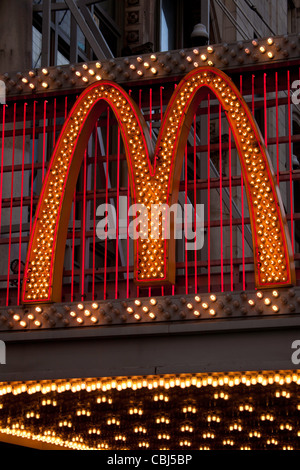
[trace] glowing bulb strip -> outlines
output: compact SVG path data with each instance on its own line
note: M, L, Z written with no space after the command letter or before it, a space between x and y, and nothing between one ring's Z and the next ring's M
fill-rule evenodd
M22 297L23 303L60 301L65 242L73 195L83 155L90 134L106 103L110 105L118 121L125 146L133 202L146 206L149 215L152 204L166 204L170 207L177 202L185 147L192 120L202 98L206 96L208 88L215 94L226 113L238 150L248 201L252 231L256 288L287 286L294 283L295 275L292 250L282 202L271 167L270 160L261 135L248 107L237 88L226 74L217 69L203 66L191 71L176 87L165 113L161 126L154 154L152 148L149 133L141 113L134 102L121 87L111 82L90 85L80 96L73 107L66 121L54 151L42 189L30 238L24 277ZM164 238L161 226L158 239L151 238L151 227L145 230L145 240L134 240L134 276L137 284L147 286L175 283L175 249L174 228L170 227L170 239ZM155 155L153 167L151 162Z

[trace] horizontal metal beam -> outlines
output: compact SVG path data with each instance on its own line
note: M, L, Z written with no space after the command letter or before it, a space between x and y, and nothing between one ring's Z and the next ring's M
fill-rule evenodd
M75 330L7 333L0 336L6 343L6 365L0 365L0 381L31 380L144 375L263 370L288 370L297 368L291 361L293 341L300 338L299 313L288 317L277 318L241 319L220 322L216 324L191 322L185 323L134 325L126 325L114 327L98 327Z

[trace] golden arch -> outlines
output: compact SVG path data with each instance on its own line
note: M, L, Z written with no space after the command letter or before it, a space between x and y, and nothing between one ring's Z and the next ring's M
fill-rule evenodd
M295 282L294 264L289 234L279 191L275 180L267 151L260 132L247 105L236 87L225 73L211 67L200 67L187 74L175 90L165 112L154 152L143 116L134 102L120 86L108 81L95 83L85 89L74 105L64 125L52 156L47 174L44 181L30 238L24 276L22 297L23 303L42 302L57 302L61 300L62 279L65 243L73 195L85 148L94 125L100 114L109 104L118 122L124 143L130 178L131 196L135 203L143 204L149 208L151 204L172 204L177 202L185 145L194 114L207 88L211 89L225 110L238 150L248 201L252 231L256 288L287 286ZM134 240L135 261L134 266L135 282L143 286L175 282L174 236L171 226L171 240L157 239Z

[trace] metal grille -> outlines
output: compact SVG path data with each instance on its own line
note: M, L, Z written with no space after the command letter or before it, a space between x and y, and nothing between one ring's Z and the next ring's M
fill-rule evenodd
M194 230L197 219L195 204L204 204L204 243L201 249L188 249L190 243L184 230L185 220L177 227L182 237L177 240L176 255L177 278L175 286L141 289L135 286L133 280L133 242L128 234L130 196L126 161L119 129L109 108L98 120L83 156L83 163L74 196L66 247L63 286L64 300L69 301L135 297L254 289L252 238L247 200L234 141L225 116L217 100L211 95L207 95L196 112L187 143L180 186L179 203L192 206L193 219L191 225ZM15 305L20 303L22 280L28 242L40 190L51 154L63 123L77 96L75 91L69 94L53 93L8 100L1 110L0 231L0 305ZM286 66L265 70L232 74L232 78L241 91L257 121L269 151L287 215L296 264L300 258L299 195L300 163L300 109L291 99L293 81L299 79L299 68ZM137 86L133 84L127 89L142 111L154 142L157 137L163 112L176 85L176 80L167 82L154 81ZM97 212L99 205L110 203L114 208L116 227L109 227L116 237L100 240L97 235L97 225L102 219Z

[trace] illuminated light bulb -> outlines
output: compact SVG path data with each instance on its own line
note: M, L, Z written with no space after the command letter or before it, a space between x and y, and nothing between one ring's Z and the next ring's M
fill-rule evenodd
M193 49L193 53L196 55L200 54L199 53L198 49L194 48L196 49Z
M204 303L203 301L202 306L204 309L208 309L208 305L205 301Z
M28 314L27 317L29 320L34 320L34 315L32 314Z
M208 65L210 66L214 66L214 62L210 60L208 60Z
M25 77L23 77L22 80L23 83L27 84L28 83L28 79Z
M274 55L270 50L267 54L270 59L271 59L275 56Z
M140 320L141 318L141 316L140 315L136 313L135 315L134 313L134 317L136 320Z
M272 293L272 294L276 299L277 297L278 299L279 295L278 291L274 290Z
M98 303L94 302L95 303L91 303L93 304L91 305L93 309L97 309L99 307Z
M265 53L266 49L264 46L260 46L259 50L260 50L261 53Z
M186 59L188 62L192 62L192 58L189 56L187 56Z
M93 69L89 69L89 71L88 71L91 76L94 76L95 75L95 71Z
M97 323L98 321L98 320L94 315L93 317L92 315L91 320L93 323Z
M248 302L250 306L254 306L255 305L255 301L251 299L249 299Z
M155 313L151 312L149 312L149 316L151 319L155 319L156 317Z
M265 305L270 305L271 303L271 302L270 298L265 298L264 301Z
M69 316L76 317L76 312L72 311L71 310L69 314L71 315Z
M148 69L150 66L148 62L144 62L144 64L143 64L146 69Z
M195 296L195 301L197 302L201 302L201 297L199 296Z
M209 53L213 53L214 51L214 50L213 46L209 46L208 45L207 50Z
M153 53L150 57L152 61L156 61L157 59L156 55L154 54Z
M49 86L47 82L42 82L41 84L44 89L45 87L45 89L49 87L47 86Z
M13 314L13 318L15 321L19 321L20 319L21 318L19 314L15 314L14 316Z
M43 68L42 71L42 72L44 75L48 75L49 72L47 68Z
M210 315L213 316L217 313L216 312L214 309L210 309L209 312Z
M130 69L135 70L136 70L136 66L134 64L130 64Z
M191 303L187 303L187 307L189 310L193 309L193 305Z
M151 71L153 74L157 74L157 69L155 67L151 67Z
M35 85L32 83L30 83L29 86L31 89L35 89Z
M26 321L22 320L21 322L20 320L20 324L24 329L27 325Z
M95 62L97 63L95 64L97 68L101 68L102 66L103 65L99 62Z
M88 69L88 65L84 63L82 66L86 71Z
M156 305L157 301L157 300L153 298L151 299L150 300L150 304L152 305Z
M137 299L134 301L135 305L140 306L141 306L141 301Z
M267 43L270 45L272 45L274 42L273 37L272 39L271 37L267 39Z
M141 309L146 313L149 311L149 310L147 306L145 306Z
M206 54L201 54L201 56L200 56L202 61L206 61L207 59L207 58Z
M199 311L198 310L194 310L193 314L197 317L201 315Z
M75 74L79 77L83 76L82 75L80 71L76 71Z
M83 80L81 81L88 82L88 78L85 76L83 76L82 79Z
M82 324L83 323L83 319L81 317L77 317L76 320L79 324Z
M256 292L258 293L256 294L258 298L262 299L263 297L263 293L259 291L260 292Z
M250 56L251 52L249 48L245 48L245 52L248 56L249 54Z
M127 310L127 312L131 314L132 313L135 311L130 307L128 307Z
M276 313L279 311L279 307L277 305L273 305L272 308L272 310Z
M102 77L101 76L97 74L95 77L97 81L98 79L98 81L102 80Z
M258 45L258 41L254 39L253 41L252 39L252 42L253 46L257 47Z
M217 298L215 294L211 294L210 296L210 300L214 302L215 300L216 302L216 298Z
M87 316L87 317L91 315L91 314L90 310L86 309L84 311L84 315Z
M84 305L80 303L77 305L77 307L79 310L83 310L84 309Z
M137 70L137 74L140 76L143 76L143 71L139 70Z

